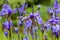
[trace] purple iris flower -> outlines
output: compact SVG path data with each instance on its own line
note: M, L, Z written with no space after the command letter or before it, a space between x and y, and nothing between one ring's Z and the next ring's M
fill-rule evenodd
M56 26L52 26L52 32L56 32Z
M5 4L4 3L3 8L5 8L6 9L10 7L9 5Z
M4 34L7 38L8 36L8 32L6 31L5 30Z
M21 23L20 19L19 21L18 19L18 25L22 24Z
M10 26L13 26L13 24L11 20L10 21Z
M47 30L48 32L51 28L51 24L49 24L48 20L45 24L46 28L47 26Z
M25 3L21 5L23 6L20 8L20 11L21 13L24 12L25 7L29 6L28 5L27 3L25 6Z
M56 20L53 20L52 24L58 24L59 22L59 21L55 19Z
M3 27L6 28L8 23L6 20L3 24Z
M26 28L31 27L32 23L32 21L31 20L27 20L25 24L25 27L28 27Z
M28 5L29 4L26 3L22 4L22 8L23 6L24 8L28 6Z
M24 35L28 34L27 33L26 28L24 28Z
M38 24L42 24L43 22L41 17L37 17L38 23Z
M51 23L55 21L53 19L49 19L51 20L49 20L47 21Z
M58 38L59 34L58 32L55 32L56 37Z
M60 12L60 8L54 11L56 12L54 13L59 14Z
M59 7L58 2L58 0L55 0L54 5L54 7L55 9Z
M5 30L6 26L5 23L3 23L3 27Z
M56 17L56 20L59 20L59 17Z
M56 24L56 22L52 22L52 24Z
M30 14L30 19L34 18L34 17L33 13L31 16Z
M49 12L53 9L51 7L46 9L48 10L47 11Z
M23 22L22 19L20 20L18 20L18 26L23 26Z
M58 20L54 20L54 21L57 25L59 22Z
M7 20L3 23L3 27L8 29L9 31L11 26L12 26L12 22L10 21L9 23Z
M18 28L15 28L15 32L18 33Z
M14 10L12 11L15 12L19 11L20 15L22 16L24 14L22 14L24 11L24 5L26 4L21 4L23 5L19 8L17 8Z
M21 5L23 6L21 7L25 7L25 3Z
M10 29L10 27L13 26L11 19L9 22L8 20L8 24L7 27L9 31Z
M7 14L7 10L3 8L1 12L2 17L3 16Z
M9 17L12 13L12 10L9 9L7 10L8 12Z
M28 40L28 39L27 35L23 40Z
M14 8L16 9L12 10L13 13L17 13L18 8Z
M6 4L4 4L3 7L6 11L7 10L9 16L12 12L12 10L10 6Z
M23 7L19 9L21 13L24 12L24 8Z

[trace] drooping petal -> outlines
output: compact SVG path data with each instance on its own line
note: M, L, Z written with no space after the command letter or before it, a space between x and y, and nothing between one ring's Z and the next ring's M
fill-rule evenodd
M4 34L7 38L8 36L8 32L6 31L5 30Z

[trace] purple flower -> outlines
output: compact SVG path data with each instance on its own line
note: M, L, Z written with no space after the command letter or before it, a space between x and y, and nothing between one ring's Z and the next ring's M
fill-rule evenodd
M32 23L32 21L31 20L27 20L25 24L25 27L28 27L26 28L31 27Z
M15 28L15 32L18 33L18 28Z
M37 17L37 20L38 24L42 24L43 22L41 17Z
M6 11L7 10L9 16L12 12L12 10L10 6L6 4L4 4L3 7Z
M56 26L52 26L52 32L56 32Z
M23 40L28 40L28 39L27 35Z
M28 6L28 5L29 4L25 3L23 4L22 5L23 9L24 8Z
M5 31L4 34L7 38L8 36L8 31Z
M49 22L53 24L58 24L58 20L54 19Z
M58 0L55 0L54 5L54 7L55 9L59 7L58 2Z
M22 7L20 8L20 12L24 12L25 4L22 4Z
M59 20L59 17L56 17L56 20Z
M54 21L57 25L59 22L58 20L54 20Z
M54 19L55 19L55 13L53 13L51 18Z
M9 31L11 26L12 26L12 22L10 21L9 23L8 20L6 20L3 24L4 28L7 28Z
M13 13L17 13L18 8L14 8L16 9L12 10Z
M5 4L4 3L3 8L7 9L9 6L10 5Z
M51 23L55 21L53 19L49 19L51 20L49 20L47 21Z
M7 14L7 10L3 8L1 12L2 17L3 16Z
M11 19L10 21L8 21L7 29L10 30L10 27L13 26Z
M26 28L24 28L24 35L28 34L27 33Z
M25 7L25 3L21 5L23 6L21 7Z
M34 13L35 18L36 17L40 17L39 11L36 11L36 13Z
M49 8L47 9L48 13L53 13L54 12L52 8Z
M45 25L47 27L47 31L49 31L51 28L51 24L48 23L50 22L46 22Z
M30 17L30 19L34 18L34 17L33 13L32 15L30 15L29 19Z
M10 26L13 26L13 24L11 20L10 21Z
M3 27L6 28L7 26L7 22L6 20L3 24Z
M23 26L23 21L21 20L19 20L18 23L19 26Z
M12 10L9 9L7 10L8 12L9 17L12 13Z
M60 8L54 11L56 12L54 13L59 14L60 12Z
M49 13L53 13L53 10L50 10Z
M51 9L52 11L52 8L47 8L48 13Z
M23 8L20 8L20 11L21 13L25 11L24 10Z
M52 24L56 24L56 22L52 22Z

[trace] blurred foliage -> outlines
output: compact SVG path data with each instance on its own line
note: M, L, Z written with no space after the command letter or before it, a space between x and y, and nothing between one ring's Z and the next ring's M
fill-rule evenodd
M33 4L39 4L39 3L43 5L50 5L51 4L51 0L26 0L26 1L29 5L30 6Z
M13 26L16 27L17 27L17 20L13 20Z
M11 18L12 20L16 20L17 18L17 13L13 14L12 13Z
M29 4L30 7L32 4L37 4L41 3L39 4L50 6L48 5L53 5L54 0L8 0L8 2L12 8L16 8L14 7L18 6L18 2L20 2L22 4L26 2ZM4 0L0 0L0 9L4 3ZM57 1L60 3L60 0Z
M31 7L33 3L33 1L31 0L26 0L27 4L28 2L28 7Z

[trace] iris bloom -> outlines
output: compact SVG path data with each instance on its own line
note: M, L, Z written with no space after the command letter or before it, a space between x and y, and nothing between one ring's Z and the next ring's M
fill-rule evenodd
M18 33L18 28L15 28L16 33Z
M58 0L55 0L54 5L54 7L55 9L59 7L58 2Z
M23 40L28 40L28 39L27 35Z
M8 13L6 9L3 8L1 12L2 17L3 16L7 14Z
M3 7L6 11L7 10L9 16L12 12L12 10L10 6L6 4L4 4Z
M32 23L32 21L30 19L26 21L25 26L25 27L29 28L27 27L31 27Z
M47 21L50 23L55 22L53 21L55 20L51 19Z
M12 25L12 21L8 22L7 20L3 23L3 27L8 29L9 31L10 29L10 28Z
M16 8L12 10L13 13L17 13L18 8Z
M4 34L7 38L8 36L8 32L6 31L5 30Z

